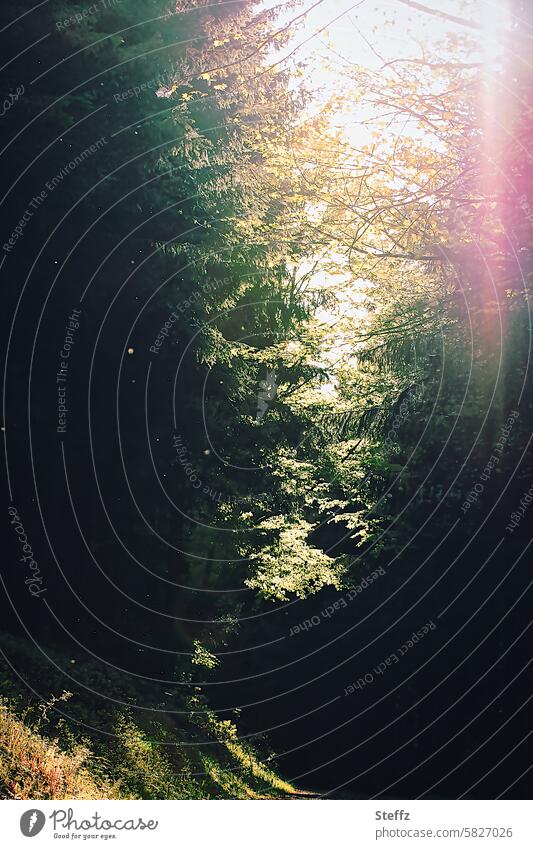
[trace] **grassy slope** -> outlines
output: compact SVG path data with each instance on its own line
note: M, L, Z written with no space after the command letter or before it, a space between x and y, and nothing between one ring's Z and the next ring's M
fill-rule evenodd
M76 679L86 685L72 693L63 692L64 676L40 656L12 638L0 636L0 648L18 670L22 669L37 696L31 696L9 664L0 661L0 782L0 798L33 799L88 799L124 798L167 799L272 799L304 796L264 764L255 749L238 739L236 726L228 720L221 720L208 710L200 688L191 684L183 695L174 697L174 713L162 711L155 720L134 705L148 703L147 693L129 691L128 680L111 671L104 676L99 668L89 664L76 666ZM49 653L60 669L70 662ZM115 704L112 699L132 704L132 709ZM97 697L97 692L106 693L106 698Z

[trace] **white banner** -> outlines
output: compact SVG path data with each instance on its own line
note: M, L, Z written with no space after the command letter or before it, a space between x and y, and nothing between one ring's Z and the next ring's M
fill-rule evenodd
M178 847L182 845L190 849L268 849L336 847L362 849L373 846L405 847L428 846L500 847L504 849L533 849L533 833L530 803L525 801L338 801L315 799L309 800L253 801L35 801L0 801L0 825L3 847L31 846L36 847L60 846L66 842L87 845Z

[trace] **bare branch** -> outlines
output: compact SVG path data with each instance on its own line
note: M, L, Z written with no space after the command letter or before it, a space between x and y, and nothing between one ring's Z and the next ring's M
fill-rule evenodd
M450 22L455 23L468 28L480 31L482 28L480 24L470 19L466 19L437 9L433 9L415 0L397 0L402 4L414 9Z

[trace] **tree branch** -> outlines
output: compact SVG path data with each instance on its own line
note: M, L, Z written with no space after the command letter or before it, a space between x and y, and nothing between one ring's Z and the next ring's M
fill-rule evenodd
M397 1L411 8L453 23L478 31L482 29L481 25L475 21L457 16L437 9L433 9L415 0L399 0Z

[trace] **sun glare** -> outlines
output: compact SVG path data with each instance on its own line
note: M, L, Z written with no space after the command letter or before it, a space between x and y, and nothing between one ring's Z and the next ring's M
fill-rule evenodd
M306 0L301 6L292 7L281 16L280 26L300 15L299 25L284 51L295 76L295 84L303 80L306 89L313 93L307 108L307 115L327 115L331 127L353 152L348 160L350 165L359 163L359 151L376 140L383 145L383 156L396 150L399 141L403 147L418 143L439 150L444 149L438 135L430 133L417 119L388 124L385 132L379 121L379 115L369 98L355 96L354 73L381 73L384 86L393 85L397 67L409 68L416 79L435 64L451 62L462 56L467 64L485 66L485 75L490 75L503 54L505 22L508 18L507 3L483 2L475 19L469 18L462 3L449 0L437 5L431 0L421 8L401 0L379 0L373 3L339 0L317 4ZM340 356L345 347L345 322L353 319L354 326L365 322L369 314L366 306L368 281L352 280L353 275L332 273L319 265L312 281L313 288L335 291L338 305L317 311L317 319L330 327L332 332L339 326L339 316L343 316L344 328L324 352L323 365L330 364ZM320 216L320 205L309 205L308 218L313 221ZM398 190L402 188L398 177L390 176L389 185ZM471 26L464 26L456 21L461 17L470 21ZM334 391L334 380L328 389ZM488 84L487 97L492 92ZM274 61L280 62L277 52Z
M488 66L495 66L502 60L505 48L505 30L506 22L509 21L509 13L507 1L498 3L484 3L481 9L481 23L482 27L481 31L480 46L483 56L484 63Z

